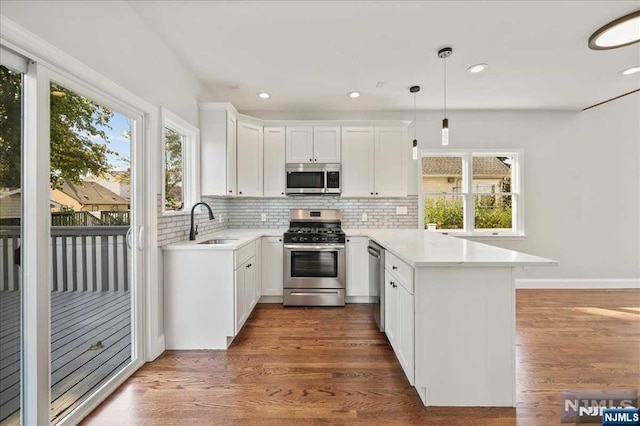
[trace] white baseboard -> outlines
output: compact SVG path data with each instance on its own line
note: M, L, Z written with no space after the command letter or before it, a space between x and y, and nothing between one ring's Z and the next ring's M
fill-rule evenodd
M346 296L345 300L347 304L348 303L373 303L376 301L376 297L364 296Z
M283 296L261 296L260 300L257 302L260 303L282 304L283 302Z
M634 279L629 279L515 279L515 289L640 289L640 278Z
M160 356L165 350L166 349L165 336L163 333L162 335L157 338L156 342L155 347L151 348L146 360L144 361L149 362L150 362L154 360Z

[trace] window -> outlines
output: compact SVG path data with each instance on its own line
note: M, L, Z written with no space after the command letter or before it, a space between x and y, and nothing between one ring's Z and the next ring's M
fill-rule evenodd
M162 118L163 153L162 157L163 183L162 187L163 193L163 213L188 211L192 205L199 201L199 175L198 162L199 130L169 111L162 108Z
M421 190L419 199L420 205L421 223L424 229L441 230L447 233L474 236L520 236L524 234L523 202L522 195L522 152L517 150L494 151L467 150L463 151L422 151L420 174Z

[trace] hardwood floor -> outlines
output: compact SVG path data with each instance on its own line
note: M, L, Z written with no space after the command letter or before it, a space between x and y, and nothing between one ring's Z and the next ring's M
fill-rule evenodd
M408 383L384 335L377 331L368 305L348 305L344 308L284 308L279 305L258 305L239 336L228 351L168 351L157 360L144 366L84 421L88 425L115 424L174 424L179 425L228 424L293 424L316 423L348 424L352 423L446 425L550 425L559 423L561 389L640 388L640 290L517 290L517 408L423 407L415 391Z

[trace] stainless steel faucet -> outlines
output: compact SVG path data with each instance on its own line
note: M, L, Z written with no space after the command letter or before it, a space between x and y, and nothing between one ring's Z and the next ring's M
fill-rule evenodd
M195 240L196 236L198 233L198 226L196 225L194 229L194 212L196 207L200 205L204 205L208 210L209 216L209 220L214 220L215 218L211 209L209 205L205 202L199 202L195 204L194 204L191 210L190 232L189 236L189 240Z

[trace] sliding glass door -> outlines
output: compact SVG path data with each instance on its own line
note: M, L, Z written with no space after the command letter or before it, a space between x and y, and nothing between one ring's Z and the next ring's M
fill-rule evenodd
M3 65L10 55L3 50L3 64L0 68L0 424L75 424L143 363L142 303L141 288L144 268L142 234L144 224L142 154L143 131L148 116L107 93L80 80L54 71L43 65L21 59L23 70Z

